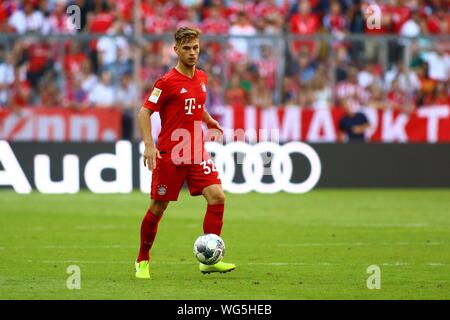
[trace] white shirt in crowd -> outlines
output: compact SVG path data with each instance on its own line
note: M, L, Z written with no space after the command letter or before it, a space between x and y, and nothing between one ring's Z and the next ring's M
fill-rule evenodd
M414 71L410 70L407 75L406 71L397 76L398 71L396 67L394 67L386 73L385 76L385 85L387 90L389 90L393 81L397 77L398 82L401 89L405 91L414 91L419 90L421 86L420 81L417 75Z
M28 16L21 10L16 10L10 17L8 21L9 26L13 27L17 33L22 34L28 31L37 31L41 32L44 25L44 14L40 11L35 11Z
M420 31L420 27L414 20L410 19L403 24L403 25L400 30L400 35L408 37L415 37L419 35L420 35L421 29Z
M89 92L88 97L88 101L89 103L99 107L111 107L115 105L115 96L114 87L110 85L106 85L101 82L100 82Z
M256 30L251 24L244 26L237 25L233 25L229 30L229 34L232 36L249 36L256 35ZM249 50L249 40L244 38L240 38L242 39L233 39L229 41L232 45L234 50L242 54L243 55L247 55Z
M126 109L133 106L134 104L138 103L138 93L136 85L132 83L131 83L126 87L120 86L117 92L117 104L122 108Z
M98 78L95 74L91 74L85 78L80 81L82 81L81 84L82 89L86 92L91 92L98 82Z
M4 63L0 63L0 87L5 87L2 89L0 89L0 107L5 106L8 100L8 86L14 83L14 69L12 65Z
M375 82L375 78L373 74L365 70L363 70L358 73L358 83L361 87L366 88L371 85Z
M124 52L128 52L129 48L127 41L124 37L119 36L117 37L101 37L97 44L97 51L103 55L103 65L106 65L114 63L118 60L118 51L119 49Z
M450 57L448 54L444 54L440 55L436 52L427 52L422 54L422 58L429 64L429 75L433 80L442 81L448 81L450 73Z

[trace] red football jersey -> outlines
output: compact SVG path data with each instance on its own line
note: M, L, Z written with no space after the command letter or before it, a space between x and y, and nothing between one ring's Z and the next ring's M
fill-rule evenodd
M157 145L163 159L171 160L176 165L199 163L204 160L204 143L202 127L202 122L207 92L206 93L207 75L202 70L196 69L193 77L191 79L174 68L156 82L151 92L145 100L144 107L160 113L161 123L161 131L158 137Z

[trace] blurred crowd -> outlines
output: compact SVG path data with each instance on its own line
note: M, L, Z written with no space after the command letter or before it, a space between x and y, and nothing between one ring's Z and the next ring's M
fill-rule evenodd
M262 108L277 105L298 105L309 108L328 108L333 106L387 108L395 108L407 111L429 104L450 104L449 76L450 72L449 0L380 0L366 1L336 0L266 0L262 1L226 0L141 0L139 9L134 12L135 0L0 0L0 35L19 35L15 37L0 37L0 107L18 109L24 106L60 106L74 108L105 107L120 107L130 119L157 78L173 67L175 59L171 35L179 26L191 26L199 28L204 36L199 66L209 74L208 93L208 107L227 105L254 105ZM171 37L156 40L152 38L142 42L133 41L137 33L145 37L166 34ZM333 35L332 40L295 37L319 34ZM408 42L403 39L372 37L379 35L400 35L414 38ZM349 40L345 35L362 35L359 40ZM47 36L60 34L73 36L62 39ZM445 36L432 42L428 36ZM79 35L93 35L97 37L82 39ZM258 36L272 36L237 38L232 36Z

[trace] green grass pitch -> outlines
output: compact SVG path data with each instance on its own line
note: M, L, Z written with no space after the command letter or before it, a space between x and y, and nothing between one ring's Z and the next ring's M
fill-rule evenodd
M237 269L231 273L203 275L199 272L192 251L194 239L201 234L205 203L202 197L191 198L184 190L177 203L171 203L159 226L159 231L152 251L151 280L134 279L134 262L138 249L140 223L149 202L148 195L137 192L127 195L96 195L86 192L75 195L19 195L9 191L0 191L0 299L261 299L450 299L450 189L444 189L372 189L319 189L307 194L227 194L225 221L222 235L228 248L224 260L236 263ZM69 265L79 266L81 271L81 290L69 290L66 286ZM381 289L368 290L366 282L369 276L366 269L371 265L378 265L381 271Z

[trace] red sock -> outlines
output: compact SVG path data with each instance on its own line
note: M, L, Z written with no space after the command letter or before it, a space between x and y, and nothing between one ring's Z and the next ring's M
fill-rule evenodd
M210 233L216 234L216 235L220 236L223 224L224 204L215 204L213 205L209 205L207 206L207 210L204 218L203 229L205 234Z
M149 252L153 244L157 231L159 222L162 216L158 216L149 210L148 210L142 222L141 227L141 241L140 246L139 255L137 259L138 262L145 260L149 260Z

